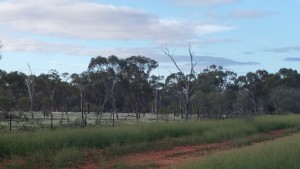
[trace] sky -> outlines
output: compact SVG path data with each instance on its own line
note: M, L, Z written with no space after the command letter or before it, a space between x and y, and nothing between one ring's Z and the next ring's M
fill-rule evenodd
M154 74L164 75L177 72L175 67L164 53L162 49L166 47L174 52L174 57L180 66L187 72L189 59L188 46L191 45L196 64L195 71L200 72L205 68L213 64L222 66L226 69L242 74L260 69L264 69L271 73L275 73L282 67L300 70L300 0L154 0L0 0L0 38L2 46L0 68L8 72L13 71L29 72L27 63L35 74L46 73L51 69L55 69L59 72L80 73L86 70L91 58L98 56L106 57L112 55L122 58L141 55L158 61L159 68L154 70Z

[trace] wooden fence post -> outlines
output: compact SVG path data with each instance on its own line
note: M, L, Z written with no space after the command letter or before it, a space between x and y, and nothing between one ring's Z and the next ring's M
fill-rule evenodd
M51 113L51 121L50 128L53 129L53 113Z
M10 123L9 121L10 127L10 133L12 130L12 116L10 112L9 115Z
M87 114L85 114L85 128L87 125Z

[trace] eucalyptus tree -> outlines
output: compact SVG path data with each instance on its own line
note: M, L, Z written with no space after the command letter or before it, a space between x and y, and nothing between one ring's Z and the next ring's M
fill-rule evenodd
M83 121L84 117L84 112L85 112L84 108L86 96L88 84L90 83L90 79L89 72L85 71L80 74L77 74L75 73L70 76L71 78L71 84L75 86L76 86L79 91L80 105L79 107L81 112L82 118Z
M8 73L2 70L0 70L0 87L2 90L0 91L6 93L2 96L8 95L6 96L12 96L10 99L15 103L14 106L15 106L14 109L16 110L29 111L30 103L29 99L27 95L27 89L26 85L25 80L27 76L23 73L22 72L14 71Z
M93 104L96 108L97 116L101 115L102 118L101 112L103 112L105 108L105 105L108 100L108 97L106 97L105 92L105 88L103 85L102 80L102 76L101 74L90 71L89 70L90 82L88 86L89 90L87 97L88 101Z
M237 79L236 83L239 88L240 95L241 94L242 94L246 96L243 100L247 99L246 98L250 101L243 101L243 103L246 103L251 105L249 106L241 104L241 106L248 107L250 108L248 109L251 113L253 115L257 114L258 110L257 102L257 98L255 94L258 83L259 85L260 80L256 73L250 72L249 72L245 75L239 76Z
M3 70L0 69L0 87L4 88L6 85L6 81L5 81L7 74L7 72Z
M114 113L116 113L117 119L119 119L118 112L116 108L116 87L118 83L119 81L120 83L120 78L121 66L124 61L118 58L117 56L112 55L107 58L108 62L108 72L110 79L111 86L110 88L109 97L112 105L113 111L113 115L112 113L113 119L113 126L114 124Z
M109 97L108 90L109 86L106 82L107 75L105 74L107 69L108 69L108 62L106 58L101 56L99 56L95 58L92 58L88 66L89 73L91 78L91 85L93 92L93 96L94 96L97 103L95 104L99 104L99 110L102 110L99 112L98 110L98 117L100 112L100 120L101 122L102 113L107 102Z
M26 77L26 76L24 73L16 71L14 71L7 74L6 75L4 81L5 79L5 82L7 90L10 90L13 95L14 99L14 103L15 102L17 106L19 106L21 110L24 110L22 104L20 103L20 99L25 98L27 94L27 90L25 81Z
M237 91L237 88L235 84L237 75L233 72L228 70L224 70L222 66L211 65L200 73L197 78L194 82L196 93L195 106L198 110L198 117L201 110L202 111L209 115L214 114L214 117L219 118L226 116L232 111L232 106L235 100L235 91Z
M99 56L95 58L92 58L88 67L90 71L94 78L93 80L94 86L102 86L97 88L94 87L95 93L99 93L95 96L97 101L98 100L102 100L101 102L100 121L98 122L101 122L102 114L105 106L109 101L113 110L112 112L113 124L113 126L115 121L114 118L115 114L118 116L116 108L115 90L116 86L116 85L119 81L119 74L121 69L120 65L120 61L118 57L113 55L107 58ZM98 97L102 95L102 99ZM101 90L104 89L104 91Z
M62 80L59 86L60 92L57 93L60 93L61 97L60 98L60 102L62 102L62 107L63 111L67 114L69 112L70 108L70 97L71 93L69 81L70 81L70 77L69 73L66 72L61 74L61 80Z
M129 100L129 106L131 110L132 111L136 113L136 116L137 122L140 117L140 113L143 111L149 111L148 107L148 103L149 103L153 96L152 95L153 92L151 87L149 83L151 71L158 67L158 63L156 61L146 57L142 56L131 56L133 57L126 58L124 64L122 64L121 76L122 82L126 87L125 87L127 92L126 99L128 102Z
M14 108L15 105L14 96L13 92L10 90L8 90L8 83L6 81L7 72L0 70L0 119L2 115L3 116L7 118L9 117L9 111Z
M157 122L158 120L159 111L158 110L161 105L162 92L164 88L164 84L160 81L162 81L164 77L162 76L158 76L152 75L149 82L152 89L154 100L152 106L152 113L156 113L157 115Z
M298 113L299 115L300 105L300 101L299 103L300 97L300 89L298 88L293 88L285 86L279 86L275 88L274 88L271 93L270 96L270 101L274 104L275 114L277 114Z
M300 85L298 84L299 80L299 76L297 70L289 69L285 68L281 68L276 74L280 77L279 84L280 85L294 88L295 87L299 87Z
M173 73L166 77L165 84L164 83L165 89L164 87L165 92L169 94L169 95L174 92L178 100L178 106L181 117L182 118L184 118L183 113L183 112L185 109L184 105L185 103L185 96L186 98L185 91L185 85L184 80L180 77L182 77L182 75L179 71L178 73Z
M43 74L39 75L38 79L39 79L41 84L44 84L41 86L45 86L43 88L46 95L49 97L51 105L50 107L50 111L53 112L54 110L54 105L57 109L57 104L55 105L55 100L54 100L56 92L57 89L61 81L61 79L59 73L55 70L51 69L48 73L49 74ZM58 100L57 102L59 102Z
M188 51L190 59L190 69L188 73L186 75L184 72L182 68L180 68L174 57L174 52L171 53L169 49L167 47L163 48L163 51L165 55L169 57L179 72L180 74L180 79L183 81L184 85L184 93L185 95L184 100L184 104L185 118L187 121L191 112L190 107L191 109L191 99L193 91L192 82L193 81L195 77L195 73L194 69L196 65L196 63L194 63L194 55L192 51L191 45L188 46Z
M7 95L7 94L11 94L7 92L8 91L4 92L0 90L0 92L1 92L7 96L1 96L0 94L0 110L1 110L0 114L1 112L0 116L2 113L7 119L9 116L9 112L12 111L10 110L14 108L15 104L15 103L12 98Z
M239 84L240 90L244 90L248 95L249 102L251 105L249 108L250 112L252 112L252 115L256 115L263 114L267 111L269 96L272 89L278 85L279 76L277 75L270 74L265 70L257 70L254 74L253 72L249 72L244 76L240 76L237 80Z

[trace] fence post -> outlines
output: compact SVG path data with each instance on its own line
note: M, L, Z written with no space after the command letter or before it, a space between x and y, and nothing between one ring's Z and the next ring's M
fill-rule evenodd
M176 119L176 109L174 112L174 122Z
M85 128L87 125L87 114L85 114Z
M9 122L10 126L10 133L12 130L12 116L10 112L9 114L10 124Z
M53 113L51 113L51 123L50 126L52 130L53 128Z

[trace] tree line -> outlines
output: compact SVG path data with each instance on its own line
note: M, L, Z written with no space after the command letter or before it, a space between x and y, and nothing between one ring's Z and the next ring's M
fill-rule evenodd
M238 76L235 72L225 69L221 66L212 65L200 72L194 72L195 65L192 61L192 53L191 56L191 70L188 74L184 74L178 66L178 73L171 73L166 77L155 75L151 72L158 67L158 62L152 59L142 56L134 56L124 59L119 58L116 56L103 57L99 56L91 59L86 71L78 74L60 73L55 70L51 70L47 73L36 75L31 72L30 64L28 67L31 73L28 75L22 72L17 71L7 72L0 69L0 109L2 116L7 116L8 113L14 111L31 112L31 118L34 118L34 112L43 112L45 116L51 115L52 112L57 111L66 113L71 112L81 112L83 119L86 112L90 112L97 113L97 117L100 121L104 112L110 112L114 118L118 118L118 113L124 113L129 112L134 113L138 121L142 113L156 113L157 117L162 114L173 114L187 120L193 117L200 118L212 118L243 117L270 114L300 113L300 76L296 70L284 68L275 73L270 73L265 70L259 70ZM165 49L165 54L172 58L171 54Z

